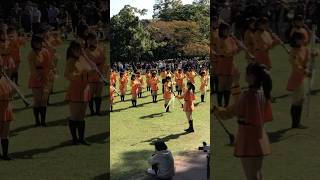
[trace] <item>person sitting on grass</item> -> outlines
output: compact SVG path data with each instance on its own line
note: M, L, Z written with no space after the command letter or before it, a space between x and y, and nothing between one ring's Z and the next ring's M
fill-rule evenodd
M162 141L159 141L155 143L155 154L152 155L148 161L149 163L152 167L147 170L147 174L158 178L164 180L171 180L175 173L174 159L171 152L168 149L167 145Z

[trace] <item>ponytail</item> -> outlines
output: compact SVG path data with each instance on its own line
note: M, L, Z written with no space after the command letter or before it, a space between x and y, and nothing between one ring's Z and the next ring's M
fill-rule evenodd
M262 65L259 63L251 63L253 64L249 64L247 68L247 74L252 74L256 77L256 81L252 86L251 84L251 88L258 88L258 89L262 87L264 94L265 98L269 100L270 99L271 99L272 84L272 80L271 77L266 69L266 66Z

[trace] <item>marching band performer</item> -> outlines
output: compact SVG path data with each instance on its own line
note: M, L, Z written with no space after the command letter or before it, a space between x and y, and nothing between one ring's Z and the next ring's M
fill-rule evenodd
M208 84L208 74L207 76L206 71L202 71L200 74L201 78L200 83L200 88L201 98L201 102L204 102L206 90L206 88Z
M89 33L86 40L85 56L89 59L86 60L92 61L97 67L103 75L107 75L106 57L105 52L103 48L99 47L97 37L95 33ZM104 83L101 79L101 78L97 72L90 74L90 81L89 79L92 96L91 94L92 98L89 103L89 107L90 109L91 115L101 115L101 107L103 91L104 87ZM95 105L96 111L94 111L94 103Z
M132 107L137 107L137 99L139 91L139 89L141 85L139 80L137 79L135 74L134 73L131 77L131 87L132 103Z
M168 76L166 79L166 81L164 85L164 92L163 97L165 102L164 107L166 108L166 112L169 112L169 104L168 104L172 97L172 91L173 85L172 87L171 77Z
M91 98L90 87L89 85L91 74L94 74L95 72L85 59L83 56L85 52L83 52L81 43L77 41L72 41L69 46L67 50L67 63L65 69L65 78L70 81L69 86L67 90L66 99L69 103L70 110L69 129L72 136L72 143L75 144L81 143L79 144L89 145L85 140L85 122L84 118L86 114L86 111L88 103ZM78 136L76 135L78 130Z
M127 88L128 79L127 75L126 77L124 72L120 72L120 76L119 83L120 83L119 88L120 94L120 98L122 102L125 100L125 96Z
M153 102L155 103L157 102L158 88L158 84L160 81L156 75L156 72L154 71L152 72L151 83L151 90Z

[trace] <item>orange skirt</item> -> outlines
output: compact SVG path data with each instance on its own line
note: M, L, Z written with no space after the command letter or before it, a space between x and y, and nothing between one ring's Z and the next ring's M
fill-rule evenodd
M72 81L69 86L67 90L66 97L66 101L75 102L89 102L91 98L90 86L85 82L80 82Z
M287 86L287 90L289 91L293 91L302 85L304 81L305 77L303 73L301 72L299 72L295 71L297 72L292 72L289 78Z
M8 100L0 100L0 122L6 122L13 121L14 118L13 117L12 107L10 101Z
M163 97L164 99L169 100L171 99L171 92L164 92Z
M218 65L216 69L215 67L215 74L218 75L229 76L233 75L234 71L234 68L233 57L220 57L217 59L218 63L217 61Z
M271 149L269 139L267 134L263 127L248 125L239 125L237 137L235 146L234 155L237 157L258 157L265 156L271 154Z
M268 51L255 51L254 55L255 57L254 63L255 62L257 62L266 66L267 66L267 67L269 71L272 67L271 59L270 59Z
M194 103L191 101L185 101L184 106L183 107L185 112L190 112L194 111Z

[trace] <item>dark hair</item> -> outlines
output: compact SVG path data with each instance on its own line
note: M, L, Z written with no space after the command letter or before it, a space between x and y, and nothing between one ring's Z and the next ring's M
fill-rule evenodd
M195 92L195 88L194 83L193 85L190 81L189 83L188 81L187 86L189 86L188 90L190 91L191 89L194 93Z
M43 41L43 38L35 35L33 37L32 35L31 44L31 48L34 50L38 50L35 46L35 44L40 43L44 42Z
M67 60L72 57L74 57L74 55L72 51L74 50L72 49L80 48L81 50L81 46L82 47L80 42L75 40L71 42L67 50L66 57Z
M293 20L296 21L303 21L304 19L302 15L300 14L299 14L295 16Z
M223 37L225 31L229 30L230 28L230 26L229 25L225 23L221 23L219 27L218 34L220 38Z
M136 78L136 75L134 74L132 74L131 79L132 80Z
M299 45L297 41L299 40L303 40L304 38L304 37L303 33L298 32L294 32L290 38L290 46L294 48L298 48L302 45Z
M246 70L247 74L251 74L255 76L256 78L256 82L254 82L254 84L249 87L251 88L263 88L265 98L270 99L271 99L272 84L272 80L270 76L267 72L266 70L266 66L263 65L259 63L252 63L248 65Z
M157 151L161 151L166 150L168 149L167 144L166 146L165 142L161 141L157 141L156 143L155 141L155 148Z

